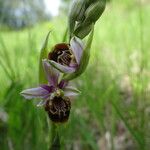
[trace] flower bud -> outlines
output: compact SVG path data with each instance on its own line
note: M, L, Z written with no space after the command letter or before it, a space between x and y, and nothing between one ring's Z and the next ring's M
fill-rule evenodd
M84 0L74 0L69 13L70 21L72 19L76 21L79 20L77 21L81 20L82 16L83 17L85 10L85 4Z
M73 33L76 21L78 21L83 20L85 11L85 1L83 0L74 0L69 13L69 29L70 27L69 31L70 29L70 34L72 34Z
M91 5L91 4L97 2L95 1L100 1L98 0L86 0L86 5L85 3L86 9Z
M102 14L105 8L106 2L106 0L98 0L100 1L95 1L97 2L93 3L86 9L85 14L85 18L84 22L90 22L88 23L94 22L95 23L99 18Z
M87 35L89 34L92 28L93 24L89 23L82 23L78 24L78 25L75 30L74 32L74 36L75 35L80 38L82 39Z
M106 2L106 0L74 0L74 2L71 8L69 18L70 37L71 38L72 36L76 36L82 39L89 34L92 29L92 24L96 22L102 14L105 8Z

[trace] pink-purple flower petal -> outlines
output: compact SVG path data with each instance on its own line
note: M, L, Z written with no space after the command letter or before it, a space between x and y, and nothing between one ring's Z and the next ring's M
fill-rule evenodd
M54 91L55 87L46 85L44 84L45 85L40 85L40 87L44 88L46 90L50 93L52 93Z
M79 38L75 37L73 37L70 42L71 48L73 52L76 59L78 66L80 63L81 58L83 51L83 47L84 47L82 42Z
M56 87L58 82L59 75L60 75L59 71L52 66L48 61L48 60L45 59L41 62L43 62L43 65L47 79L50 85L51 86L52 86Z
M49 60L49 62L53 67L57 68L60 72L65 73L71 73L75 72L76 68L77 67L70 67L62 65L52 60Z
M61 89L63 89L68 85L68 81L65 80L61 80L59 84L58 83L58 87Z
M50 95L49 91L48 91L45 89L41 87L38 87L34 88L28 89L21 91L23 92L19 93L27 99L38 98L45 98L49 96Z

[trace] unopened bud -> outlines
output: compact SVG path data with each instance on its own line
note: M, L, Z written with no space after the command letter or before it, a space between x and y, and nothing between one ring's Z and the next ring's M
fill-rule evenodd
M79 24L76 28L74 32L74 36L75 35L80 38L82 39L87 35L89 34L92 28L93 24L89 23L85 24L81 23L82 24Z
M96 1L96 2L91 4L87 9L85 12L85 22L84 20L85 23L88 22L86 23L90 22L94 22L95 23L99 18L102 14L105 8L106 2L106 0L100 0Z
M74 0L71 7L69 14L70 19L72 19L76 21L80 19L81 17L82 19L83 14L84 16L85 8L85 4L84 0Z
M82 39L89 34L92 29L92 25L97 21L102 14L105 8L106 2L106 0L74 0L74 1L70 10L69 21L70 35L70 39L72 36L76 36Z
M74 0L71 7L69 14L69 22L70 34L72 34L75 26L75 22L78 21L83 20L84 15L85 11L85 1L83 0Z

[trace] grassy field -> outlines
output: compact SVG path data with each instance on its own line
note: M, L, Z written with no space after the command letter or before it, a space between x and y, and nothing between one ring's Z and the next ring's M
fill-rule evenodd
M149 47L150 33L150 3L146 0L141 3L136 0L116 0L107 5L107 8L99 21L96 25L93 44L92 45L90 63L85 73L80 77L72 82L83 92L72 103L71 115L68 123L63 125L59 128L61 135L62 150L149 150L150 144L150 63L149 59L150 55ZM65 31L66 17L61 16L49 22L37 25L33 28L26 29L19 31L0 31L0 150L47 150L49 143L48 125L47 116L43 108L36 108L36 104L39 100L29 101L24 100L20 95L20 91L28 87L34 87L38 85L38 62L40 50L42 44L48 31L53 29L49 41L49 47L61 41Z

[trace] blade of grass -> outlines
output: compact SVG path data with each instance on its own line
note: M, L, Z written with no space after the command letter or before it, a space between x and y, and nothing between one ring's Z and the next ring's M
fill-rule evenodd
M14 80L12 76L11 77L11 73L9 73L9 71L5 68L7 68L4 64L0 58L0 64L5 73L10 80L13 81Z
M127 128L128 130L131 134L140 147L141 148L145 147L144 146L144 142L140 135L139 136L138 132L134 131L127 121L124 117L122 113L121 112L121 111L113 101L111 101L112 105L120 119L121 119Z
M68 29L66 27L63 37L62 42L67 42Z
M7 65L6 67L10 69L12 77L15 78L15 73L11 64L11 63L8 51L4 41L2 37L0 35L0 43L2 47L3 53L4 58L5 62Z

